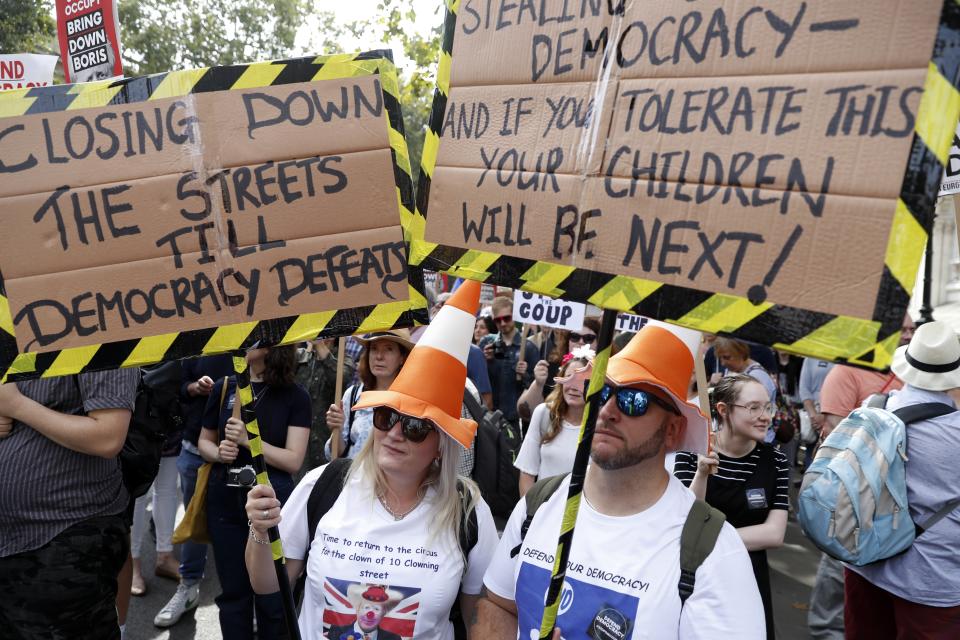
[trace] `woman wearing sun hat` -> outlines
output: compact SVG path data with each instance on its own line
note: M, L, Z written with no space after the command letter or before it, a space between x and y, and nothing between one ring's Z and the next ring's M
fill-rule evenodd
M320 467L307 474L281 511L270 487L259 486L250 491L247 504L250 529L246 560L255 592L268 593L278 590L269 543L265 544L268 528L279 524L288 574L293 582L306 567L304 601L298 625L304 638L316 638L352 625L362 626L372 621L357 613L347 594L361 585L378 585L385 593L396 592L403 598L377 622L378 629L405 638L452 640L454 632L449 613L458 599L464 618L470 619L483 576L498 540L492 516L473 481L457 477L457 462L461 451L471 445L477 427L474 421L460 418L468 352L479 298L479 284L467 282L446 302L410 354L390 389L363 392L355 407L374 411L374 432L355 456L334 502L313 531L309 531L307 511L310 495L327 467ZM460 538L464 523L476 523L472 542L465 545Z
M332 404L327 411L327 422L332 435L340 433L340 457L353 458L361 449L373 430L373 410L353 406L364 389L369 391L388 389L397 376L413 346L408 329L393 329L366 334L355 339L363 345L358 364L358 374L360 382L347 388L342 399L342 406ZM331 444L329 440L324 448L327 459L331 459Z

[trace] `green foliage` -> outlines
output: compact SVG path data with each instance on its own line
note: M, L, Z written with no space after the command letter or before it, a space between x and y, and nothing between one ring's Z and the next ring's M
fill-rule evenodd
M290 57L303 53L295 45L296 33L310 14L308 0L184 0L177 2L166 0L120 0L119 7L123 61L126 75L141 75L178 69L233 64ZM328 13L314 16L320 23L322 29L332 24L332 18Z
M333 12L317 12L308 0L120 0L121 43L125 74L132 76L188 68L285 58L310 53L331 53L355 48L341 45L348 41L381 42L384 47L399 47L409 62L399 66L406 135L415 180L418 176L425 130L429 120L441 39L442 2L429 20L434 26L425 37L414 28L417 16L408 0L381 0L372 18L349 24L339 24ZM310 38L296 45L298 31L310 34Z
M371 34L379 35L386 46L397 41L409 62L407 67L399 69L401 76L401 102L404 113L405 132L410 157L413 164L414 180L418 178L420 169L419 160L421 156L426 128L429 122L436 79L436 69L439 58L443 17L442 3L438 2L438 8L429 21L434 25L426 36L420 35L414 27L418 17L408 0L380 0L374 18L347 26L348 30L358 37L363 33L369 41Z
M52 16L52 6L43 0L0 0L0 53L57 53L55 20Z

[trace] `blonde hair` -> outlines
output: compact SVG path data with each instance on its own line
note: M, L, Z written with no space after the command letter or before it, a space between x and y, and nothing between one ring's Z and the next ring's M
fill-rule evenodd
M475 508L480 499L479 488L474 481L457 474L458 462L462 449L459 443L438 428L440 460L432 462L427 469L426 475L420 487L425 489L433 484L437 496L435 512L430 517L429 536L432 541L447 531L452 532L455 540L459 541L459 534L463 521ZM374 489L374 495L383 494L387 487L386 477L377 463L373 452L374 438L372 433L353 461L348 471L347 481L356 475L361 481ZM462 486L466 494L462 499L457 485ZM465 567L468 559L463 557Z

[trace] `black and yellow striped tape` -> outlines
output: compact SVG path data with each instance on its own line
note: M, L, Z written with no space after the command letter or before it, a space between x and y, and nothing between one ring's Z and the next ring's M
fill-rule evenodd
M422 272L419 267L408 267L408 300L174 333L42 353L20 352L16 344L12 315L0 273L0 381L75 374L100 369L141 366L167 360L237 351L258 342L265 346L421 324L428 322ZM378 75L383 92L389 139L392 151L398 205L405 238L409 238L414 220L414 197L411 165L405 140L397 72L389 49L369 52L310 57L278 61L180 71L123 80L7 91L0 93L0 118L139 102L216 91L236 90L311 81Z
M454 36L460 2L448 0L430 129L426 136L417 193L417 207L412 224L410 263L463 277L648 316L709 333L722 333L774 346L782 351L876 368L887 368L898 343L903 310L907 307L933 220L938 188L960 110L960 6L956 0L945 0L917 117L914 136L887 247L884 268L872 318L868 320L767 303L754 304L744 297L701 291L642 279L431 243L425 240L430 187L439 149L442 124L448 98Z
M550 639L557 618L564 579L580 505L595 427L601 406L599 393L604 384L608 361L611 355L612 340L617 316L616 312L605 310L598 338L598 352L595 358L585 400L585 408L566 500L550 583L546 596L544 614L541 619L540 638L546 640Z

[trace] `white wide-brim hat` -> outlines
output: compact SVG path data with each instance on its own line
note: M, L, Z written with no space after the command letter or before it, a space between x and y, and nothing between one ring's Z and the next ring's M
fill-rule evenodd
M902 381L914 387L935 391L942 391L960 387L960 340L951 327L942 322L933 321L925 323L919 327L908 345L898 348L895 352L891 369Z

